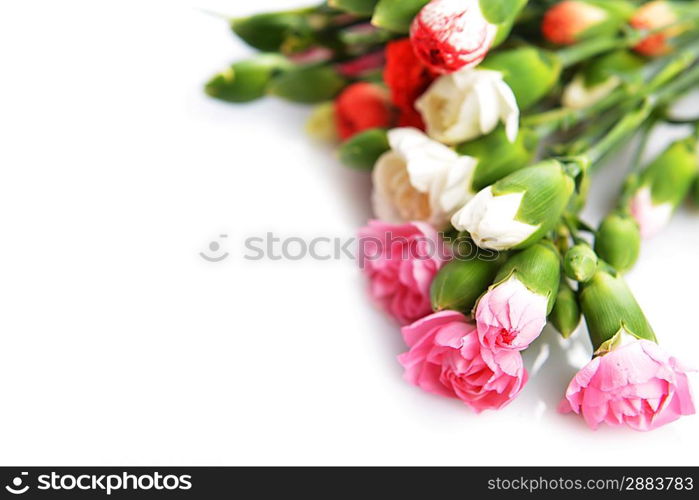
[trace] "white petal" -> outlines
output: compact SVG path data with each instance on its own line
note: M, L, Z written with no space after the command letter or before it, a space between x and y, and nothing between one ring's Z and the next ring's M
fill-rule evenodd
M511 193L494 197L490 186L480 192L459 211L452 218L452 223L457 230L468 231L475 242L479 247L498 251L507 250L525 241L539 228L522 222L515 219L523 198L523 193Z

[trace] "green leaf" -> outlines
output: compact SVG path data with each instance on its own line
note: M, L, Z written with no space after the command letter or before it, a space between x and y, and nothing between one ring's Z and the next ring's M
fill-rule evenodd
M382 155L390 149L386 130L377 128L368 130L358 134L349 139L340 146L339 152L339 156L342 163L347 166L359 170L372 170L378 159Z
M271 78L276 74L292 66L284 57L274 54L261 54L252 59L235 63L226 70L214 76L205 86L205 92L210 96L225 101L238 103L249 102L264 97Z
M516 17L520 11L526 4L528 0L480 0L480 8L487 21L493 24L500 24L508 21Z
M368 16L372 15L379 0L329 0L328 4L332 7L355 14Z
M331 67L327 66L319 66L317 67L298 67L275 76L270 83L268 90L270 94L295 102L306 103L318 103L333 99L348 82Z

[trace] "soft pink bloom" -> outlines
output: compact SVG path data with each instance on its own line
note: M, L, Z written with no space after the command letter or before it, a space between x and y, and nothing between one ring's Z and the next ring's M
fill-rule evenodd
M430 393L459 399L477 412L489 409L500 409L516 397L526 383L528 377L520 354L515 351L504 351L494 352L480 344L475 326L463 314L453 311L443 311L424 318L402 329L403 337L410 350L398 357L405 370L404 379Z
M658 234L670 221L674 208L671 203L658 204L654 204L652 198L650 188L644 187L637 192L632 199L630 205L631 214L639 224L642 237L648 239Z
M519 351L527 348L541 333L546 324L548 303L547 298L531 291L515 277L513 277L488 291L480 300L477 307L475 316L477 323L478 335L482 344L494 350L502 349Z
M420 12L413 21L410 34L415 53L428 67L439 73L446 74L478 65L486 56L494 41L498 28L487 21L481 11L479 0L431 0Z
M372 219L367 227L360 229L360 264L370 282L370 295L390 314L403 324L408 324L431 313L430 286L436 274L449 257L446 246L437 231L425 223L417 222L395 225Z
M625 425L639 431L652 430L675 420L684 415L694 414L695 410L686 374L686 370L675 358L668 355L656 344L647 340L635 340L602 356L596 357L574 377L559 408L564 413L572 411L582 415L588 425L595 430L603 422L613 426Z

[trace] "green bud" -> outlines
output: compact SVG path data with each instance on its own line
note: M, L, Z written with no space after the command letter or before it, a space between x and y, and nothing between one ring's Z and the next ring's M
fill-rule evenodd
M459 154L473 157L479 160L473 176L472 189L477 192L512 173L529 165L534 157L539 143L539 137L533 130L525 128L521 129L514 143L510 142L506 135L505 126L501 125L489 134L460 145L456 149Z
M348 167L360 170L372 170L380 156L389 151L390 147L388 140L386 129L371 129L355 135L346 141L340 146L339 155L341 162Z
M408 33L412 22L419 12L430 0L380 0L376 6L372 20L372 24L378 27L387 29L399 33Z
M577 330L580 325L581 319L581 313L580 308L576 294L565 279L561 279L559 289L555 304L550 316L550 321L563 338L568 338Z
M581 307L586 320L593 346L596 354L601 354L609 350L624 332L640 339L644 339L656 342L656 337L641 308L623 278L609 270L600 269L589 282L581 286L579 297Z
M525 240L513 248L517 249L526 248L538 241L553 229L560 219L575 189L575 182L564 170L563 164L556 160L546 160L538 164L516 171L492 185L492 195L497 196L512 193L523 193L521 204L515 219L538 228Z
M561 276L559 255L554 246L548 241L543 241L512 255L499 270L495 280L496 284L504 282L514 276L531 291L548 298L548 313L552 311L557 295Z
M620 213L612 213L603 220L598 230L595 240L595 250L599 257L621 273L628 271L634 266L639 256L641 245L641 237L638 223L631 216Z
M379 0L329 0L328 3L331 7L358 15L367 16L372 15Z
M314 66L312 67L298 67L284 72L272 78L267 91L271 94L294 102L307 103L318 103L332 99L338 94L348 82L330 66Z
M564 258L564 269L567 277L573 280L584 283L590 280L594 275L596 271L598 263L598 258L596 254L589 245L582 243L574 246L567 251Z
M265 52L280 52L291 37L312 39L313 31L309 21L309 16L314 13L316 9L301 9L284 12L259 14L244 18L235 19L231 21L231 29L244 41L255 49Z
M209 96L226 101L238 103L253 101L262 97L266 94L269 83L272 77L287 68L291 67L290 62L281 56L274 54L262 54L252 59L235 63L227 70L214 76L205 86L205 91Z
M626 82L638 82L642 80L643 76L642 71L645 66L646 60L629 50L619 50L601 56L592 60L585 68L583 72L586 87L590 88L605 83L612 77L617 77Z
M502 258L497 255L479 252L476 256L468 259L455 259L441 269L435 278L431 286L431 298L432 306L435 311L450 310L456 310L466 313L470 313L479 298L487 289L492 282L502 263Z
M658 156L642 173L639 180L639 187L650 186L652 202L657 205L669 203L676 207L686 198L696 177L698 165L697 146L697 141L695 137L690 137L674 143Z
M555 53L529 46L500 51L490 55L481 63L480 68L498 71L502 73L505 81L511 88L517 100L520 109L524 110L532 106L548 95L558 82L562 69L561 61Z

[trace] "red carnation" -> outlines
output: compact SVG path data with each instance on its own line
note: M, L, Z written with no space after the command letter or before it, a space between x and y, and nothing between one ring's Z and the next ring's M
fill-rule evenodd
M399 110L398 125L415 127L424 130L424 124L420 115L414 107L415 102L427 89L435 78L434 73L417 58L410 39L406 38L388 43L386 50L386 63L384 75L385 84L390 88L392 102Z
M678 16L669 4L664 1L653 1L642 6L636 11L630 22L631 26L640 30L647 30L651 31L675 24L678 20ZM668 39L675 37L683 32L684 28L680 26L675 26L653 34L644 39L634 47L634 50L640 54L651 57L664 55L672 52L672 46L668 43Z
M542 33L547 40L555 44L562 45L568 45L576 43L580 39L580 35L590 28L606 20L608 15L603 9L580 1L569 0L558 3L549 9L545 14L542 25Z
M424 63L438 73L447 74L462 69L476 66L484 59L493 43L498 28L487 22L481 11L479 0L433 0L423 8L414 20L411 29L411 39L417 55Z
M393 114L388 96L385 90L380 86L364 82L349 85L335 101L335 116L336 124L340 138L345 140L360 132L374 128L389 128L392 124Z

